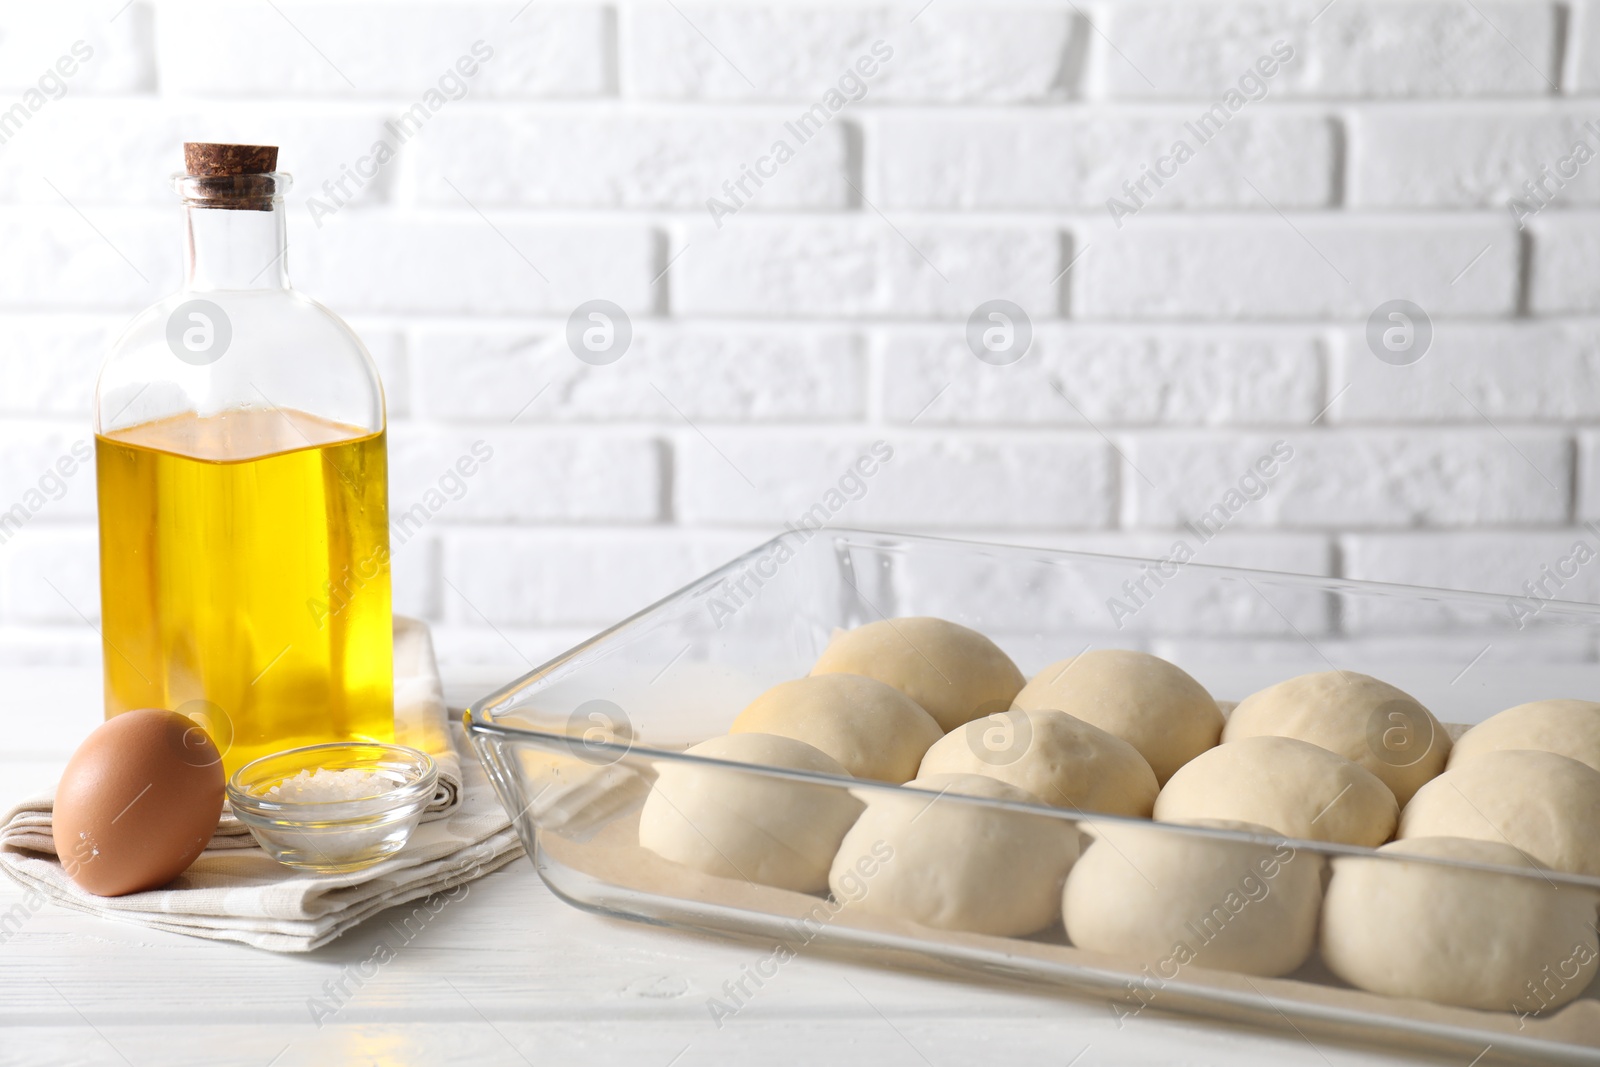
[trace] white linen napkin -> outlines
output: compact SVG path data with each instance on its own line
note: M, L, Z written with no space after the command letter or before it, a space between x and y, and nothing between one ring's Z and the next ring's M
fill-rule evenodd
M19 803L0 824L0 869L29 890L64 906L95 915L209 939L237 941L277 952L304 952L328 943L372 914L392 906L448 890L507 864L524 852L477 759L462 760L459 750L467 744L460 725L450 723L427 626L414 618L395 617L396 741L428 752L439 767L439 788L411 839L401 853L366 870L327 876L284 867L267 857L241 823L226 811L207 849L182 876L160 889L118 897L99 897L71 882L55 855L51 831L53 792Z

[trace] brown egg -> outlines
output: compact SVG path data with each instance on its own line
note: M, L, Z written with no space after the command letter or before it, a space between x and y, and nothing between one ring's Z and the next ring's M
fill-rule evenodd
M58 784L53 813L53 839L60 859L70 877L81 887L100 896L116 896L160 887L180 875L203 851L219 821L225 793L221 756L208 735L189 718L164 709L136 709L117 715L90 733L71 758Z

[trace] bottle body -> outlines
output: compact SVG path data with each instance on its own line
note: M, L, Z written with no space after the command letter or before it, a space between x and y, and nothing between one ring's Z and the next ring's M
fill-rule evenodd
M179 416L96 437L107 716L139 707L166 707L189 715L213 733L228 770L285 748L348 738L392 739L392 645L387 524L385 434L366 434L302 413L246 409L208 417ZM255 449L215 446L236 435L259 439ZM249 426L269 419L282 426Z
M231 266L282 255L282 225L260 217L282 211L276 197L269 208L249 211L190 204L190 269L184 290L136 317L103 364L97 394L96 451L106 716L141 707L165 707L187 715L211 733L229 773L252 759L291 747L345 739L393 740L392 626L388 531L386 437L381 386L363 345L338 317L289 288L280 264L263 281ZM206 281L205 263L220 263L235 275Z

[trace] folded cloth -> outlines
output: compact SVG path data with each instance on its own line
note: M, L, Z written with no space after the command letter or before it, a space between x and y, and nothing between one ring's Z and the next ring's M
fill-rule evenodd
M304 952L326 944L379 910L455 888L522 856L523 847L476 759L461 760L459 752L467 743L459 723L449 722L427 627L416 619L395 618L396 740L430 753L439 767L440 788L417 830L400 854L364 870L331 876L294 870L269 859L242 825L227 812L208 847L182 876L160 889L118 897L100 897L78 888L56 858L51 833L53 793L22 802L0 822L0 868L23 886L69 908L104 917L209 939L237 941L277 952Z
M460 805L463 785L462 763L457 746L452 741L450 722L429 629L421 620L397 615L394 619L394 665L395 737L396 743L427 752L438 767L438 782L435 796L423 815L424 821L447 817Z

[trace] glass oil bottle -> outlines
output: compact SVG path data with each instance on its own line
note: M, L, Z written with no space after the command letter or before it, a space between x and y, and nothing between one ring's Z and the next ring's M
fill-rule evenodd
M187 144L186 173L174 179L186 213L186 266L183 290L139 314L108 355L97 383L95 420L106 716L141 707L168 707L191 717L212 735L229 773L250 759L300 745L347 739L393 740L392 638L384 397L376 370L361 341L337 316L289 286L283 199L291 178L276 171L275 147Z

